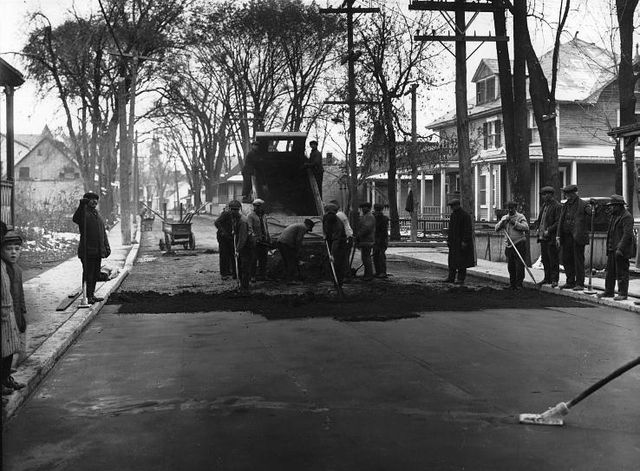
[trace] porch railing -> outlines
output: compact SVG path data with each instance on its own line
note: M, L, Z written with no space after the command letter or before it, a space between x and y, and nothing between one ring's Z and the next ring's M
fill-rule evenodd
M7 226L12 227L14 226L13 214L11 206L12 195L14 187L13 181L3 180L0 183L0 218Z

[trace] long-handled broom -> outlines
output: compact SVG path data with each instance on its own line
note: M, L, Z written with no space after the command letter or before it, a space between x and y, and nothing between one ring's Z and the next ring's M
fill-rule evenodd
M540 289L540 287L537 283L533 275L533 274L525 262L522 256L516 247L509 235L506 229L502 230L509 241L512 247L516 253L526 269L532 280L537 289Z
M591 386L574 398L567 402L560 402L555 406L540 414L523 413L519 415L519 422L523 424L540 425L545 425L562 426L564 423L562 417L568 414L569 410L590 395L611 381L637 365L640 364L640 356L619 368L604 378L600 380Z

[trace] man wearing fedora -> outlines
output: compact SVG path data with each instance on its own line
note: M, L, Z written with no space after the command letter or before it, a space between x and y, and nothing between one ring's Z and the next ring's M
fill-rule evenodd
M83 270L83 281L86 285L86 296L88 303L92 304L103 300L103 298L95 296L95 291L96 283L99 277L101 266L101 259L109 256L111 251L104 222L97 210L99 195L93 192L87 192L83 196L78 207L73 216L73 222L79 226L80 236L80 240L78 248L78 256L82 262Z
M254 256L251 266L251 282L266 280L266 273L268 252L271 247L271 241L268 228L267 217L264 208L264 201L259 198L253 199L253 210L248 216L248 221L254 234L255 242Z
M575 291L584 291L585 270L584 266L585 254L585 247L589 242L589 236L588 221L591 214L591 207L578 197L578 188L574 183L561 188L567 200L563 205L559 219L556 237L556 245L561 249L562 261L564 266L566 281L560 289L571 289Z
M620 195L615 194L610 197L610 202L606 204L610 209L610 221L606 240L607 260L605 286L605 291L598 294L598 297L613 297L616 301L627 300L629 281L629 259L636 255L636 245L633 230L634 218L627 209L626 211L624 198ZM616 280L618 285L618 295L614 297Z
M536 221L537 233L537 241L540 245L540 250L544 272L544 278L538 284L540 285L549 284L553 287L557 287L559 280L559 257L558 248L555 242L559 219L562 206L554 197L554 189L550 186L544 186L540 191L543 205Z
M460 199L453 199L448 204L452 209L447 234L447 245L449 250L448 259L448 277L443 281L451 283L463 284L466 277L467 268L475 266L475 257L472 232L472 222L470 214L461 208Z

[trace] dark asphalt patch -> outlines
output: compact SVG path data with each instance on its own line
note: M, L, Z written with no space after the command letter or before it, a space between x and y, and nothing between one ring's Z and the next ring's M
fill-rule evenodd
M233 291L212 294L184 291L173 295L148 291L144 292L116 292L109 299L108 304L119 304L119 314L224 311L246 311L261 315L270 320L323 317L331 317L343 321L381 321L417 317L423 312L436 311L473 311L514 308L521 309L538 309L550 307L586 307L590 305L571 298L529 289L513 291L483 286L452 286L442 283L413 283L409 284L379 283L370 283L353 294L348 294L343 301L332 294L319 294L309 290L297 293L269 294L257 292L245 297Z

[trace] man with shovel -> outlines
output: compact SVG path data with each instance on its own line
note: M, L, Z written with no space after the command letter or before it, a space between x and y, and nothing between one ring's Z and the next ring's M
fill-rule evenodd
M344 225L336 213L338 208L332 204L325 205L325 214L322 221L324 238L330 257L330 262L333 266L333 270L332 276L335 276L335 282L340 288L344 281L344 277L346 268L347 252L347 238Z
M241 294L248 294L250 277L251 265L253 258L253 251L255 243L251 229L247 217L241 213L242 204L238 201L234 200L229 203L229 208L231 212L232 232L234 247L234 254L237 272L239 280Z
M508 269L510 280L510 285L504 289L516 290L523 287L523 283L525 275L525 266L523 260L526 247L526 233L529 229L526 217L522 214L516 211L517 205L514 201L507 202L508 213L496 224L496 232L504 231L506 239L505 255L507 259Z
M607 241L606 245L607 259L605 286L605 291L596 295L600 298L605 297L613 297L617 301L627 300L629 281L629 259L635 255L636 247L633 231L634 218L625 207L624 198L620 195L612 195L610 202L606 204L610 209L610 222L607 234ZM614 297L614 292L616 281L618 285L618 295Z

